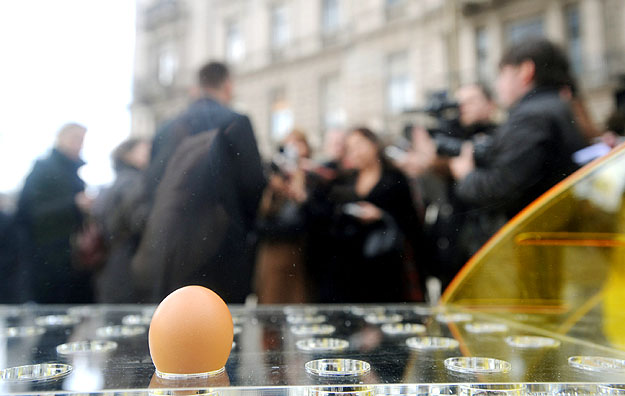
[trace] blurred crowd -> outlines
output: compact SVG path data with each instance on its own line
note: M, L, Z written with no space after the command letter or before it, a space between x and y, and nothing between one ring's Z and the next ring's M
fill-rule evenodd
M314 153L304 131L292 130L279 144L275 154L266 160L261 159L250 119L230 108L234 87L228 68L218 61L207 64L197 74L202 93L180 115L162 124L151 140L132 138L119 145L112 155L117 180L95 197L85 194L85 184L76 173L83 163L79 156L87 129L78 123L62 126L50 155L37 162L25 182L14 214L0 213L0 257L3 274L0 302L75 303L155 303L180 286L197 284L212 288L229 303L242 303L254 295L259 303L344 303L433 301L462 266L502 225L548 189L586 163L619 145L624 133L625 109L617 109L602 128L594 128L563 52L546 39L530 39L510 46L502 57L493 91L485 83L464 85L452 97L434 96L425 110L431 122L408 125L402 135L386 142L366 125L325 131L322 152Z

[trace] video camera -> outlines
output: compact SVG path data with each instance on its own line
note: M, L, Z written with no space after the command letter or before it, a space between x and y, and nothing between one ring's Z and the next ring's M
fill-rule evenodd
M431 94L425 107L418 109L409 110L404 112L405 114L418 113L424 113L431 117L435 120L435 126L426 129L432 137L437 147L437 154L441 156L454 157L460 155L462 146L465 141L472 141L474 148L474 158L477 163L483 163L487 160L489 152L492 146L492 141L489 136L479 135L468 135L467 131L461 126L460 121L459 105L456 101L449 99L446 91L439 91ZM404 126L404 137L410 141L412 137L412 130L414 125L410 123Z

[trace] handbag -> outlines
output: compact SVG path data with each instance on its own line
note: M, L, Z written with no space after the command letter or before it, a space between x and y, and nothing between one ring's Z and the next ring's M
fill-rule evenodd
M95 272L103 267L108 257L109 247L102 228L92 219L88 219L83 222L82 228L72 237L72 251L74 268L80 271Z

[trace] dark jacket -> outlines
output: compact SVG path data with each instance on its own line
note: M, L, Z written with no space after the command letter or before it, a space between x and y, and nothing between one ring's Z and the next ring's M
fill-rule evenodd
M133 260L132 266L134 277L146 301L157 302L177 288L191 284L198 284L211 288L229 303L242 303L251 290L251 282L253 266L253 253L249 238L254 225L258 205L265 183L256 142L249 119L238 114L229 126L213 131L205 131L203 126L213 125L205 117L211 112L198 112L199 120L189 119L185 121L190 133L180 143L171 157L157 189L154 202L140 246Z
M133 303L137 301L130 274L130 263L140 241L140 235L131 223L133 217L132 208L129 204L129 200L136 194L136 189L140 187L143 174L139 169L122 163L119 167L114 183L107 189L101 192L94 204L93 215L100 229L108 244L108 257L105 265L96 276L96 301L100 303Z
M83 162L72 160L55 148L47 158L37 161L26 180L18 202L17 220L19 227L23 230L25 255L30 266L32 291L34 300L41 303L83 303L92 302L92 290L90 282L90 274L77 271L73 268L70 239L82 226L83 217L75 202L75 195L84 190L85 185L77 173Z
M140 234L145 229L147 220L152 210L157 189L164 175L170 160L183 140L190 136L196 135L203 132L224 128L232 123L236 117L242 116L210 97L206 96L195 101L180 115L163 123L157 130L153 139L150 163L133 195L129 199L129 208L128 212L132 214L131 222L133 229Z
M481 208L493 216L501 215L508 219L517 213L543 193L577 169L572 159L572 153L584 147L584 140L577 128L568 104L561 99L556 89L534 89L526 95L510 110L508 119L495 133L489 163L482 167L478 167L456 186L457 197L471 206Z
M146 186L151 194L153 194L165 172L168 162L182 140L189 136L208 131L223 128L231 124L239 114L210 97L206 96L193 102L186 111L174 119L166 121L156 132L152 144L151 161L146 173L148 181Z
M20 282L22 279L26 279L29 274L24 273L23 268L16 264L19 263L18 236L15 224L14 216L0 210L0 272L2 276L0 279L0 304L10 304L23 302L23 291Z
M337 181L330 191L327 198L332 205L332 213L319 217L318 221L329 222L325 231L320 226L312 229L322 231L323 235L315 235L311 242L317 262L311 270L319 283L319 298L321 302L345 303L383 302L397 302L423 298L417 274L421 272L424 264L429 258L423 257L424 252L420 245L423 240L421 226L413 203L407 180L399 171L390 168L384 170L379 181L365 197L359 197L354 190L356 178L351 176ZM367 201L382 209L384 215L381 221L366 224L345 212L345 204L358 201Z

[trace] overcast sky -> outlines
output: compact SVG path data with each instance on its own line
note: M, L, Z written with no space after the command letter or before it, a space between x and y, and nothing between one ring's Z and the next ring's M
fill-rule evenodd
M129 105L131 101L132 69L134 45L135 1L129 0L1 0L0 8L0 192L14 191L21 186L35 159L46 154L54 140L55 133L64 123L74 121L84 124L88 128L83 155L88 164L81 171L82 176L91 186L111 182L113 175L110 166L109 154L114 147L129 135L130 127Z

